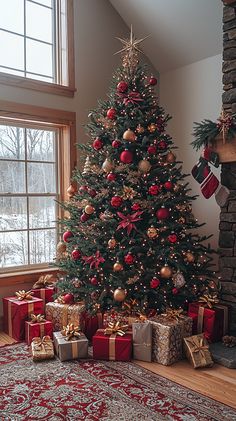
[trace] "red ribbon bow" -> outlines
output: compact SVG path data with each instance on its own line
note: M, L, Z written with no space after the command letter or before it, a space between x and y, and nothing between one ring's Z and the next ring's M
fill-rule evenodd
M105 259L101 256L99 251L97 251L95 255L89 256L84 256L83 259L85 263L85 264L89 264L91 269L95 268L97 269L100 264L105 262Z
M133 91L127 94L121 94L119 95L123 98L123 102L125 106L129 104L130 103L135 104L139 102L142 102L143 100L140 95L140 93L135 91Z
M117 228L117 230L124 228L126 228L129 236L131 232L134 228L137 232L137 229L134 223L141 220L140 216L142 215L143 211L138 211L130 215L124 215L123 213L119 212L117 212L117 214L122 220L119 224Z

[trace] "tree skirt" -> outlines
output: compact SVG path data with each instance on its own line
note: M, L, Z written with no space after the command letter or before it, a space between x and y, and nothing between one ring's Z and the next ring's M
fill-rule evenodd
M131 363L105 362L90 360L61 362L57 359L38 363L33 363L26 344L16 344L0 348L0 420L8 421L21 420L43 420L51 421L68 420L79 421L83 420L92 421L123 421L168 420L189 421L236 420L236 412L231 408L199 394Z

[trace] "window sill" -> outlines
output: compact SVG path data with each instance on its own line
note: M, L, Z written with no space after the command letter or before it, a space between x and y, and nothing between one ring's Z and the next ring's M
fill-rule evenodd
M25 271L0 274L0 288L19 284L30 284L32 287L32 284L38 280L39 276L40 276L46 273L53 273L58 272L58 268L45 268L41 269L27 270Z
M69 97L73 97L76 90L74 87L55 84L23 77L11 75L4 73L0 72L0 84L12 86L21 88L34 90L46 93L64 96Z

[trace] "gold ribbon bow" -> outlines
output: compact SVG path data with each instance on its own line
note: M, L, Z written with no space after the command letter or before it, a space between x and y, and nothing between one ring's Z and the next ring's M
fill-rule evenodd
M54 274L46 274L48 275L43 275L39 277L39 278L35 283L32 288L34 289L43 288L54 285L56 283L57 279Z
M71 323L66 326L63 326L63 330L61 332L63 336L64 336L67 341L75 340L81 336L81 332L78 326L74 326L74 325L75 324Z
M204 338L196 338L193 340L192 338L191 343L193 347L191 351L193 352L191 353L196 353L200 355L201 359L206 363L206 359L205 352L209 350L209 346L208 345L204 345ZM189 340L190 342L190 339Z
M111 335L116 334L120 336L124 336L129 327L128 325L122 325L119 321L117 322L111 322L109 323L107 328L105 328L104 333L106 335Z
M166 313L164 313L160 316L164 316L166 319L167 320L176 320L176 321L184 317L182 313L183 313L183 309L173 309L167 308L166 311Z
M31 319L31 323L41 323L46 322L46 320L44 316L45 315L37 314L39 315L32 314L30 315Z
M24 290L20 290L14 294L16 295L18 300L20 301L27 300L32 300L33 298L32 293L31 291L27 291L27 292Z
M32 340L32 341L34 348L35 351L41 351L46 352L46 351L51 349L52 344L52 340L51 340L50 336L47 335L42 338L38 337L34 337Z
M206 306L211 309L215 304L219 303L219 299L218 298L217 293L213 293L215 294L204 294L200 297L198 301L204 306Z

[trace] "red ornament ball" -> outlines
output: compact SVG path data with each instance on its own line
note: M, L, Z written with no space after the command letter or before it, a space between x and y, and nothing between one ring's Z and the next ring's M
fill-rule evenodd
M173 187L173 183L170 181L168 181L164 183L164 186L166 190L171 190Z
M116 115L116 110L113 108L111 108L107 110L107 115L106 113L107 118L112 120L115 119Z
M157 210L156 213L156 217L160 220L168 219L170 215L170 213L168 209L166 208L161 208Z
M115 181L116 179L116 174L113 173L109 173L106 178L107 178L108 181Z
M89 194L92 198L96 196L97 193L95 189L92 189L88 188L88 192Z
M100 138L96 138L93 142L92 147L93 145L93 149L98 150L100 150L103 146L103 142Z
M96 276L95 276L90 279L90 283L95 286L98 284L98 280Z
M154 196L158 194L160 190L160 187L157 185L153 185L149 187L148 192L149 194Z
M156 154L157 149L155 145L150 145L147 150L150 155L152 155Z
M180 292L179 291L177 288L173 288L172 290L172 294L175 295L176 295Z
M77 260L80 259L81 255L81 252L77 249L76 249L72 251L71 256L73 260Z
M121 141L120 141L116 139L114 141L113 139L112 146L113 148L117 148L121 145Z
M127 91L128 87L128 84L124 81L120 81L117 85L117 90L119 93L123 93Z
M130 164L133 160L133 156L132 152L128 150L124 150L120 155L120 161L126 164Z
M83 213L80 218L81 222L83 222L83 223L87 221L89 219L89 215L85 213Z
M158 148L162 150L166 150L167 148L167 143L166 142L162 140L162 141L159 142L157 146L158 146Z
M65 233L64 231L63 238L64 243L65 242L69 242L69 240L72 236L73 238L73 233L70 231L66 231Z
M63 296L64 302L66 304L73 304L74 302L74 295L72 293L68 293Z
M132 210L135 211L141 210L139 209L141 208L140 204L136 203L134 203L131 207Z
M125 263L129 265L133 264L135 259L135 257L130 253L128 253L124 258Z
M117 208L120 207L123 202L123 201L122 197L118 196L113 196L110 203L111 203L112 206Z
M79 191L80 193L84 193L88 191L88 187L84 185L83 184L80 188L79 186Z
M154 86L157 84L157 79L156 78L152 76L153 77L150 77L149 81L149 85Z
M175 243L176 243L178 239L177 235L173 233L174 234L170 234L168 237L168 240L169 242L174 244Z
M153 289L157 288L160 284L160 280L154 277L150 282L150 287Z

